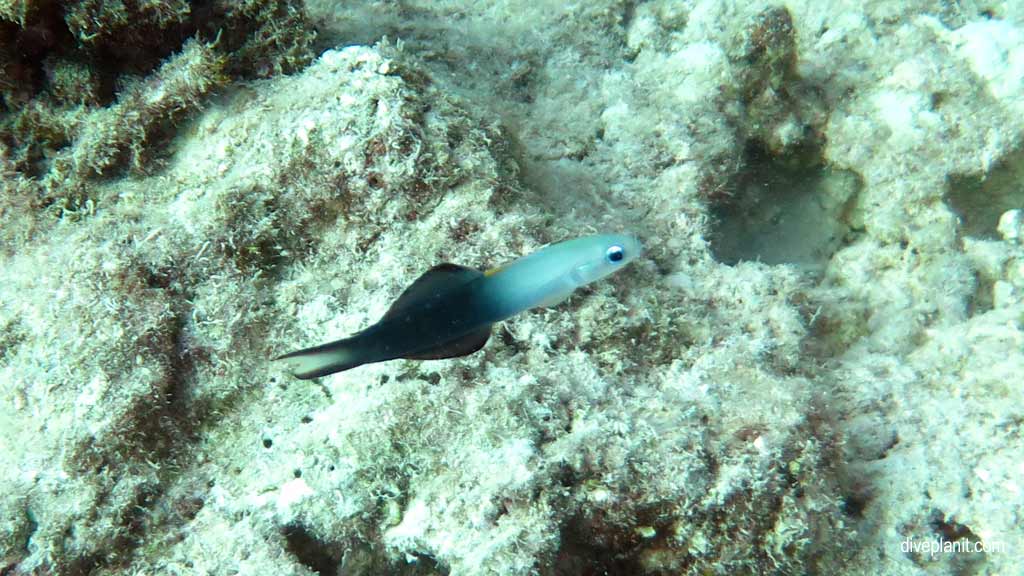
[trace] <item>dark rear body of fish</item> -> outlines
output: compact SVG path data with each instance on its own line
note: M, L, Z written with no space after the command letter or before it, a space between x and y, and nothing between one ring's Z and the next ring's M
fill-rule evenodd
M412 285L379 322L349 337L284 355L278 359L325 352L345 355L343 359L317 370L301 374L300 378L313 378L365 364L401 358L412 359L438 359L466 355L479 349L487 342L494 320L494 306L484 295L484 273L469 269L454 272L465 276L465 281L459 284L441 283L435 286Z

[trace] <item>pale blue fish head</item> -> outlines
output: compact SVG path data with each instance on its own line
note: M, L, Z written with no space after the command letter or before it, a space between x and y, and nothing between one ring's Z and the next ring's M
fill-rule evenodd
M580 243L575 254L577 258L570 272L572 278L579 287L601 279L616 272L640 256L642 252L642 247L638 239L634 236L626 234L604 234L578 239Z

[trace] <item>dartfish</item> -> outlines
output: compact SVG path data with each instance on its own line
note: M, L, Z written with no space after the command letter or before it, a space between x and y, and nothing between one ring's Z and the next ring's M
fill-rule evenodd
M558 304L568 298L577 288L600 279L620 269L640 255L641 247L636 237L620 234L589 236L554 244L502 266L485 271L450 263L440 264L428 270L406 289L377 323L347 338L278 356L294 376L303 379L315 378L367 364L401 358L418 360L452 358L470 354L482 348L489 339L493 324L531 308Z

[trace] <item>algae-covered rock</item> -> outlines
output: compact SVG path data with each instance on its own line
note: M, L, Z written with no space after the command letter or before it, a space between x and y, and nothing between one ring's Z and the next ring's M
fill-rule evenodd
M1014 573L1022 501L1019 475L1024 284L1019 191L1024 13L1013 3L739 3L614 1L580 4L402 2L68 3L55 21L51 3L0 4L3 69L30 82L1 81L6 115L0 122L0 255L0 572L79 574L922 574ZM310 381L292 379L271 357L351 334L376 321L409 283L440 261L488 269L552 242L598 230L630 230L645 242L644 258L556 307L527 312L501 323L483 351L459 359L378 363ZM111 66L109 56L128 52L136 66ZM325 51L312 60L312 21ZM945 541L968 551L933 550Z
M0 10L0 95L4 105L0 123L0 137L6 145L5 156L12 169L46 182L38 203L75 213L97 200L82 186L92 177L126 165L143 172L169 137L174 124L195 113L212 93L232 79L270 76L294 71L312 60L311 45L315 34L306 21L302 5L286 1L221 2L205 3L139 1L108 2L87 1L60 3L19 3Z

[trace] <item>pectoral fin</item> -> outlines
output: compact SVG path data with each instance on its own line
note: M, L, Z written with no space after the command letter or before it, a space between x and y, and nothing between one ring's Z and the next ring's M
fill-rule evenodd
M573 293L573 289L566 289L564 290L550 293L541 301L536 305L540 307L553 307L567 300Z

